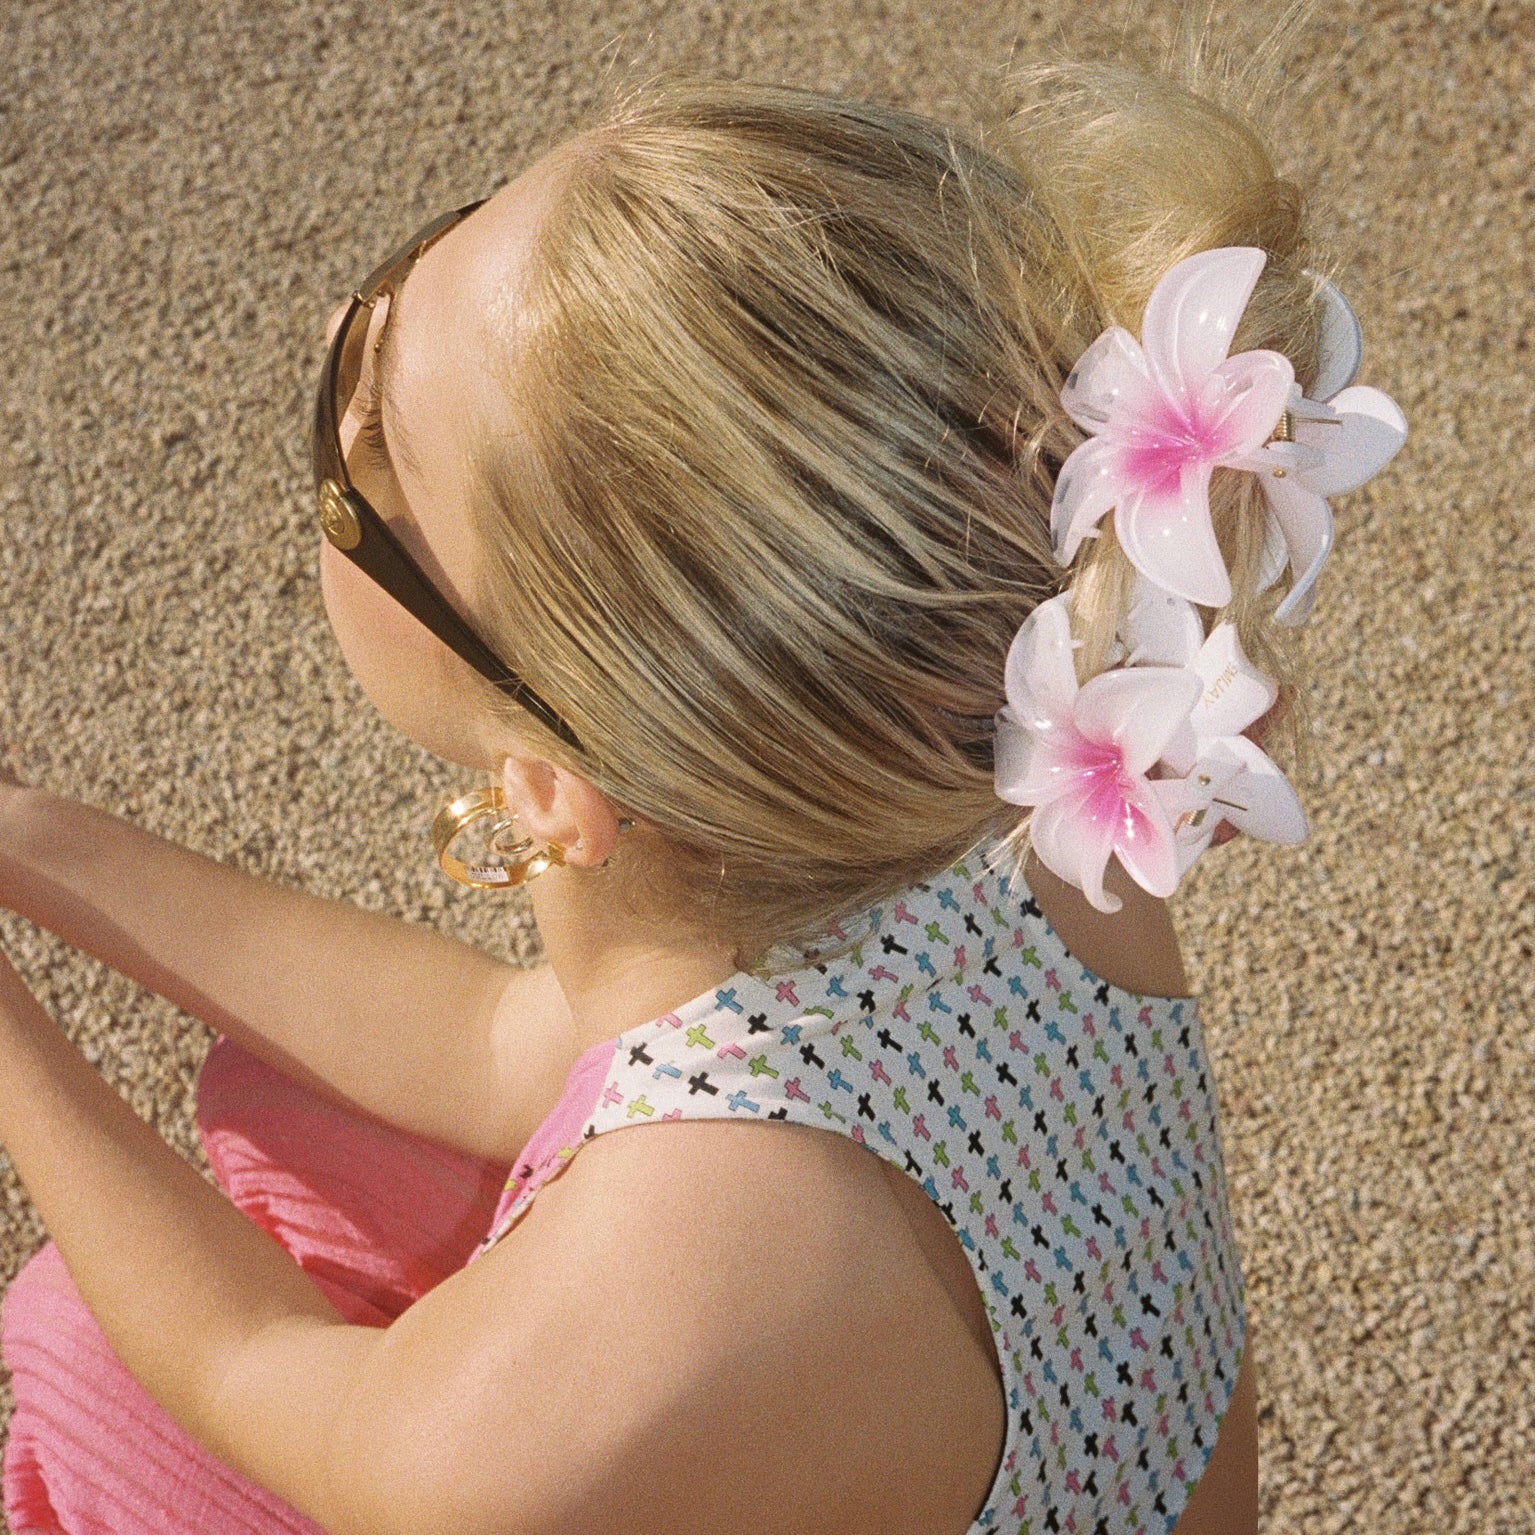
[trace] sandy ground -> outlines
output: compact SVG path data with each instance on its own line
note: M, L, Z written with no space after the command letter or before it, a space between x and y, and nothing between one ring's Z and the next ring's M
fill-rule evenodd
M321 606L306 433L326 314L354 281L431 212L486 193L586 120L607 73L685 62L732 76L772 77L958 116L963 83L1018 44L1100 45L1135 13L1119 4L774 4L583 0L512 7L476 3L44 3L8 8L0 73L0 454L0 520L6 551L0 614L0 746L28 779L113 810L243 869L425 922L526 962L540 950L521 906L456 888L434 867L426 827L438 802L468 785L377 717L342 664ZM1527 1530L1532 1508L1529 1062L1531 797L1529 8L1508 4L1339 0L1318 28L1308 97L1291 114L1282 165L1312 190L1352 263L1347 289L1366 326L1366 381L1395 395L1414 437L1389 472L1338 507L1338 538L1312 628L1321 773L1305 791L1315 835L1298 851L1237 843L1205 859L1179 898L1179 924L1210 1037L1261 1376L1262 1492L1266 1530L1390 1534ZM7 950L61 1024L136 1108L207 1172L192 1126L192 1085L209 1029L9 914L0 923ZM6 1161L3 1273L8 1279L46 1235Z

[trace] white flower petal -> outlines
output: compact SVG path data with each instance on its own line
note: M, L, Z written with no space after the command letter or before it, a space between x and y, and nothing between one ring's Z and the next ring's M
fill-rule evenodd
M1238 736L1221 742L1222 750L1230 752L1240 760L1242 769L1220 793L1219 799L1230 803L1216 805L1222 817L1243 832L1263 841L1292 845L1304 842L1310 833L1307 818L1293 787L1283 773L1261 749L1247 738Z
M1269 505L1287 545L1292 573L1292 589L1275 610L1276 622L1298 626L1309 614L1314 600L1316 580L1333 544L1333 519L1326 500L1303 487L1294 478L1265 476L1262 483Z
M1078 691L1072 716L1077 729L1087 741L1119 746L1126 773L1143 776L1160 757L1166 745L1197 703L1202 687L1199 677L1186 668L1155 666L1112 670L1093 677Z
M1184 472L1178 493L1170 498L1132 491L1115 510L1114 532L1131 563L1154 583L1182 598L1205 606L1222 607L1231 600L1230 579L1213 530L1208 495L1210 468L1206 465L1192 465Z
M1203 691L1191 714L1191 724L1201 739L1235 736L1268 711L1278 697L1278 685L1249 661L1242 649L1235 626L1227 621L1215 626L1193 663L1193 670L1201 680Z
M1080 544L1115 505L1129 485L1119 468L1119 450L1111 439L1090 438L1070 453L1057 475L1050 515L1050 530L1055 557L1062 566L1070 565Z
M1336 422L1296 421L1296 442L1320 451L1321 464L1303 470L1299 477L1305 488L1325 497L1346 493L1365 483L1391 460L1407 438L1407 421L1395 402L1381 391L1363 385L1344 390L1330 402L1338 418Z
M1294 380L1293 365L1281 353L1253 349L1226 360L1215 372L1228 398L1219 420L1219 429L1226 446L1218 462L1226 462L1230 456L1252 453L1269 441L1286 408Z
M1264 544L1260 559L1255 590L1261 592L1267 590L1283 573L1290 561L1288 546L1278 519L1269 507L1264 526Z
M1159 797L1143 779L1126 797L1125 812L1112 847L1121 864L1136 882L1154 896L1166 898L1176 889L1180 874L1172 825Z
M1069 717L1078 688L1069 617L1070 593L1063 593L1035 606L1018 631L1010 646L1005 665L1005 693L1019 720L1028 720L1040 715L1057 722Z
M1318 376L1311 392L1314 399L1325 402L1331 400L1357 377L1362 357L1363 346L1362 329L1353 308L1335 284L1323 278L1318 295L1322 306L1320 322L1320 364Z
M1138 571L1133 582L1130 606L1121 623L1120 633L1129 647L1129 664L1154 664L1183 666L1191 663L1205 640L1204 629L1193 603L1160 588Z
M1029 838L1042 863L1061 879L1083 891L1094 908L1109 913L1120 911L1122 903L1118 897L1103 891L1102 879L1112 847L1115 829L1114 820L1096 818L1089 813L1081 796L1067 796L1042 805L1031 817Z
M1142 324L1141 344L1154 376L1168 395L1184 404L1198 396L1207 379L1228 355L1230 344L1267 256L1255 247L1226 247L1202 252L1175 264L1158 282L1149 299Z
M997 795L1010 803L1026 806L1039 804L1061 793L1068 783L1062 770L1059 736L1070 730L1069 725L1038 728L1020 719L1010 706L1004 706L994 717L994 781Z
M1081 356L1065 382L1060 397L1064 409L1078 425L1091 432L1124 415L1142 415L1157 402L1159 392L1140 344L1123 327L1113 326L1102 333Z

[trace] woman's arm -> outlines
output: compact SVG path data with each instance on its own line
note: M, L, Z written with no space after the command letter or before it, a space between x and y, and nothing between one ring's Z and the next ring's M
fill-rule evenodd
M520 969L431 929L242 873L97 808L29 786L0 785L0 903L157 993L317 1092L457 1150L510 1164L556 1097L577 1051L568 1044L569 1013L551 968Z

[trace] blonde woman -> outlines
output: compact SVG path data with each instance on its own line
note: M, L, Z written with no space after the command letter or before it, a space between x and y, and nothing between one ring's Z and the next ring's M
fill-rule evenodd
M671 79L640 90L483 202L455 209L403 246L333 315L314 435L324 601L346 662L386 718L433 753L490 777L437 818L442 868L489 891L527 886L548 964L517 971L435 933L249 879L90 808L11 782L0 837L4 902L215 1024L198 1116L226 1201L121 1104L5 968L0 1051L0 1133L53 1237L11 1287L3 1343L18 1398L4 1481L13 1529L551 1535L567 1531L932 1535L1051 1530L1236 1535L1256 1529L1255 1369L1222 1170L1216 1094L1165 899L1101 858L1106 901L1026 854L1031 812L1001 796L994 732L1020 624L1065 592L1082 688L1109 668L1135 573L1107 520L1063 568L1049 525L1060 469L1085 436L1061 402L1078 360L1109 326L1136 331L1158 282L1187 257L1231 247L1263 254L1239 342L1286 358L1301 387L1318 375L1317 263L1297 198L1241 116L1174 79L1114 64L1015 71L1008 113L979 141L921 116L790 88ZM1208 495L1232 598L1219 612L1266 675L1291 688L1255 476L1217 468Z

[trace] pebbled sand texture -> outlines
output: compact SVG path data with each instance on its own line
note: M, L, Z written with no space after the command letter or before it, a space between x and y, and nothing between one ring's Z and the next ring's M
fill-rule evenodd
M5 6L0 68L0 532L0 754L29 780L104 807L242 869L440 927L514 961L534 962L539 942L522 906L455 887L435 868L426 829L437 804L468 785L379 719L344 667L321 606L307 432L327 313L385 252L435 211L488 192L586 120L606 75L686 62L732 76L775 78L946 114L973 72L1053 38L1083 48L1166 30L1167 5L998 4L590 0L520 5L291 0L279 3L41 0ZM1350 259L1346 289L1365 325L1366 381L1404 407L1414 435L1386 473L1338 506L1338 538L1312 624L1319 778L1303 788L1314 836L1299 850L1236 842L1203 860L1177 900L1180 931L1210 1040L1260 1377L1265 1530L1484 1535L1530 1528L1532 1498L1530 1173L1531 817L1530 7L1498 1L1339 0L1320 21L1282 158ZM193 1076L212 1036L206 1026L18 918L2 915L4 947L54 1016L125 1098L207 1174L191 1121ZM3 1276L8 1280L46 1235L6 1159Z

